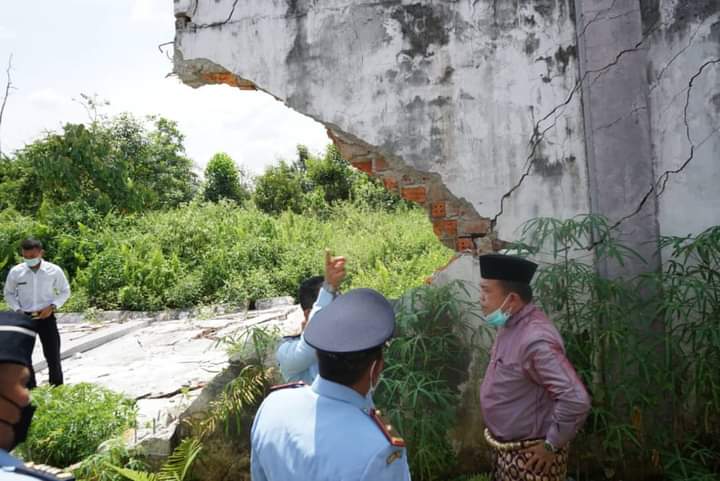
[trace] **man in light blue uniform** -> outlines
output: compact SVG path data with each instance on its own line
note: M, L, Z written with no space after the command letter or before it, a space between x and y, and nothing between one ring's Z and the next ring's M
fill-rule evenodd
M308 345L303 336L302 331L317 312L331 303L337 295L339 286L346 275L344 257L333 257L327 249L325 255L325 278L319 276L307 279L302 283L299 289L299 301L304 313L305 319L301 327L301 331L298 335L285 337L277 349L276 356L281 372L286 382L302 381L307 384L312 384L318 373L318 367L315 349Z
M253 481L410 481L410 476L404 442L392 433L392 428L383 422L372 405L372 394L379 381L384 365L383 350L386 342L393 334L395 322L392 306L382 295L372 289L355 289L345 294L317 313L304 331L304 340L317 352L319 375L310 387L300 382L284 385L273 391L262 403L256 415L251 434L251 472Z
M30 403L30 396L27 387L30 377L31 358L36 336L31 318L22 313L0 312L0 481L28 481L32 480L61 481L74 479L71 475L50 467L27 464L7 453L25 439L34 413L34 408Z

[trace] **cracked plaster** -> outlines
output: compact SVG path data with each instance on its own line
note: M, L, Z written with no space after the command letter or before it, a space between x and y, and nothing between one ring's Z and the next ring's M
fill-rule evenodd
M515 240L520 224L534 216L568 217L587 212L606 214L619 226L627 226L633 240L643 243L653 236L695 232L718 222L717 167L712 160L718 151L718 104L707 99L717 98L720 14L716 1L702 0L690 7L677 0L457 0L450 2L417 1L283 0L177 0L176 73L190 86L222 82L244 88L258 88L324 124L346 158L359 168L382 178L386 186L425 206L441 240L458 251L482 252L502 246L494 239ZM689 203L699 215L687 216L677 203ZM599 42L605 32L615 31L609 44ZM623 93L629 80L634 86L631 96ZM579 44L587 63L578 62ZM632 135L645 138L634 147Z

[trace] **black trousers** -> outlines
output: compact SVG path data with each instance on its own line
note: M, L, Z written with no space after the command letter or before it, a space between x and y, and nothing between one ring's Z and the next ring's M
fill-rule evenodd
M55 316L54 314L45 319L33 319L33 329L38 333L48 368L49 374L49 383L54 386L63 385L63 375L61 366L60 351L60 337ZM37 385L34 370L31 368L31 375L28 387L33 388Z

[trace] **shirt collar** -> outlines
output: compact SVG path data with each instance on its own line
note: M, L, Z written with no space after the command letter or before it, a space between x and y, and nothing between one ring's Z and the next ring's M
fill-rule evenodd
M528 303L519 311L508 319L505 328L511 328L515 326L530 315L536 308L534 304Z
M351 404L359 408L364 411L367 411L373 407L371 401L353 389L347 386L327 380L318 375L315 379L312 385L312 389L319 395Z

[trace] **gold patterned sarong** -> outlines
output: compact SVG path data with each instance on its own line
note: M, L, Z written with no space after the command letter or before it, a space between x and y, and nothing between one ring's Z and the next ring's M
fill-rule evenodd
M494 451L493 481L565 481L567 472L567 446L560 450L556 455L548 473L543 475L536 474L525 466L530 455L526 452L528 448L543 443L542 439L503 443L494 439L488 429L484 430L485 439Z

